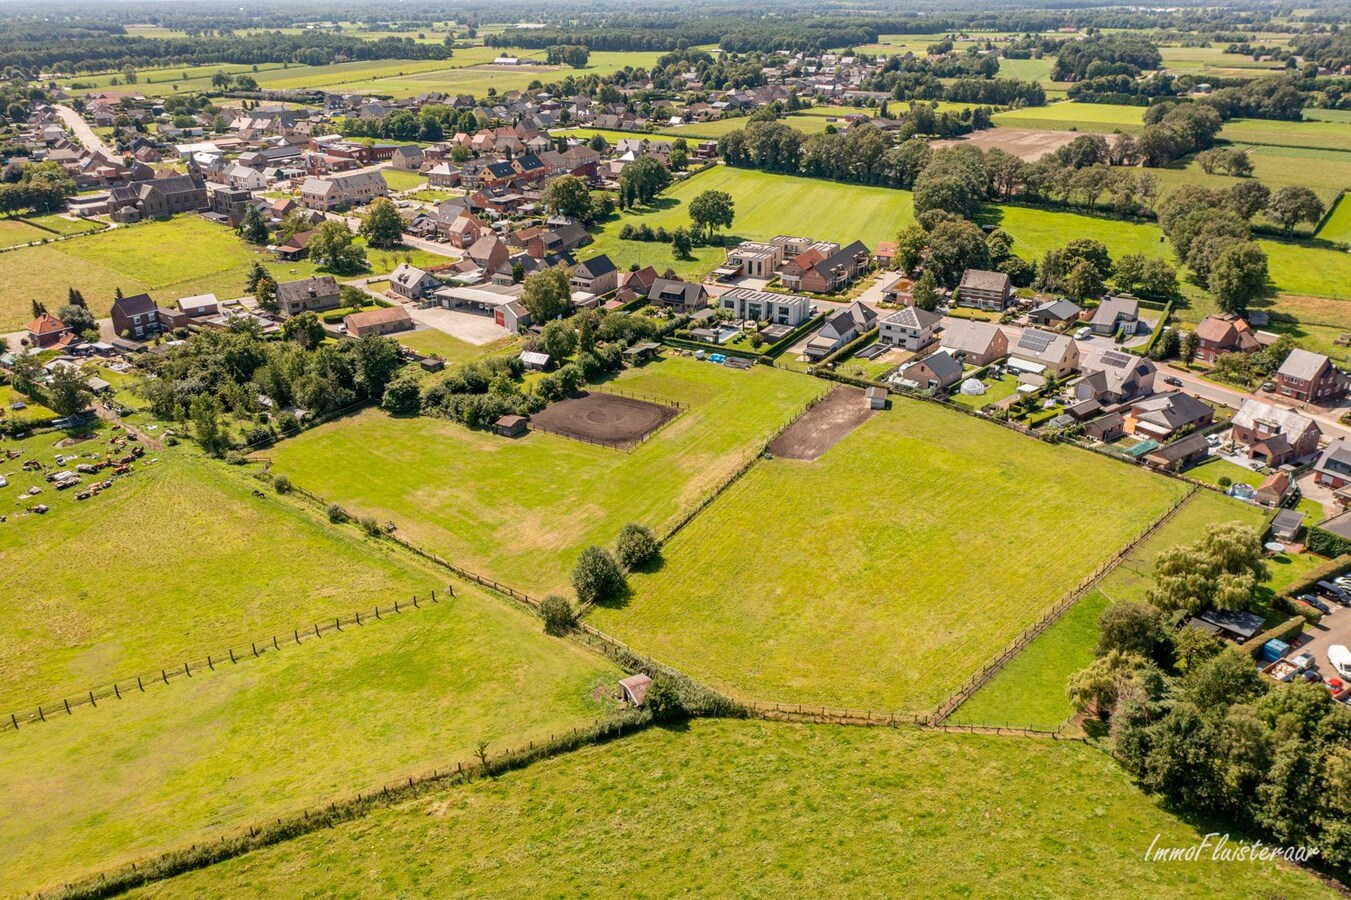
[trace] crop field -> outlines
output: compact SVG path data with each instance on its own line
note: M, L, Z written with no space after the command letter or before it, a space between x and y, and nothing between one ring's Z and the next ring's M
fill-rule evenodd
M97 315L105 315L118 286L128 295L149 290L162 305L183 297L212 291L223 299L241 296L246 274L255 259L260 259L280 282L308 277L318 270L310 261L282 262L239 239L230 229L189 214L166 221L150 222L41 246L24 248L0 255L0 331L24 326L30 318L29 299L43 300L51 309L60 306L71 286L81 290ZM420 250L402 251L374 251L369 254L373 275L391 271L407 254L417 266L444 262L445 258Z
M1316 235L1318 239L1335 242L1351 243L1351 197L1343 194L1321 226Z
M277 471L286 473L294 483L357 512L396 522L401 534L457 564L533 593L570 592L567 577L577 556L589 544L611 545L624 523L639 522L660 533L735 470L778 427L824 389L815 379L765 367L740 372L689 358L673 358L625 372L612 387L643 396L677 400L689 405L654 437L628 453L537 432L515 441L433 418L395 419L374 411L316 428L269 450Z
M1289 185L1305 186L1314 191L1327 206L1333 203L1341 191L1351 186L1351 152L1265 145L1234 145L1235 149L1246 149L1254 168L1253 177L1274 191ZM1150 169L1160 180L1160 193L1165 196L1171 191L1184 184L1196 184L1216 190L1227 191L1242 180L1219 174L1206 174L1192 157L1172 167ZM1309 226L1300 226L1306 233Z
M1243 77L1250 78L1258 76L1265 72L1276 74L1284 70L1283 64L1270 62L1259 62L1246 55L1225 53L1223 46L1200 47L1182 47L1160 46L1159 50L1165 69L1181 74L1212 74L1218 76ZM1272 72L1272 66L1278 67Z
M1282 146L1347 151L1351 146L1351 123L1340 121L1307 121L1293 122L1272 120L1235 118L1225 123L1219 135L1221 139L1240 144L1266 144Z
M1125 132L1139 131L1142 126L1144 107L1063 101L1043 106L1009 110L994 114L995 125L1031 129L1060 130L1108 133L1118 130Z
M910 712L927 711L1111 554L1141 532L1182 491L1177 483L1094 456L1057 449L972 418L917 402L903 402L873 418L811 464L777 459L760 463L668 544L660 571L631 578L632 600L623 606L594 608L588 617L601 629L720 688L746 698ZM1068 561L1053 550L1077 522L1091 522L1097 530L1091 552Z
M9 486L0 489L0 508L10 519L0 530L0 554L6 561L6 588L0 597L8 637L0 643L0 710L20 709L217 650L276 628L288 630L384 601L426 593L445 581L441 573L384 552L353 528L339 529L315 521L295 504L269 491L260 499L250 493L260 484L176 448L148 452L130 477L117 480L109 491L79 503L71 491L57 492L37 474L21 472L22 461L35 457L51 467L56 452L102 452L109 431L66 451L55 450L56 434L4 444L26 450L23 457L3 463ZM80 573L54 589L49 574L55 558ZM52 507L46 515L24 515L23 508L38 501ZM44 488L37 499L19 497L32 484Z
M699 894L761 896L886 896L903 883L914 896L1101 896L1227 898L1235 896L1234 864L1211 861L1163 864L1144 859L1149 845L1191 847L1201 835L1137 790L1111 758L1083 744L929 732L699 719L680 729L657 729L375 812L361 819L151 886L138 897L271 897L280 885L303 883L312 895L435 894L451 884L464 897L559 895L605 897ZM1243 867L1243 892L1252 896L1333 897L1337 894L1305 872L1257 863Z
M451 599L442 590L439 603L397 615L389 611L363 625L266 652L233 665L218 658L216 668L136 693L4 735L0 743L0 787L12 808L29 811L0 821L0 872L8 891L48 887L153 853L235 832L247 825L473 759L479 739L500 751L587 724L616 709L612 701L592 699L591 689L624 677L600 657L573 644L545 636L535 616L461 585ZM248 568L266 564L263 550L247 554ZM374 605L377 594L352 600Z

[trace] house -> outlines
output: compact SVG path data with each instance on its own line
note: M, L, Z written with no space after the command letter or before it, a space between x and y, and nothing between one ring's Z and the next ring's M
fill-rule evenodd
M651 684L651 678L645 674L640 673L628 677L620 681L619 685L624 702L628 703L635 707L642 706Z
M466 250L464 258L488 274L496 272L510 258L511 253L506 244L491 231L487 231Z
M656 278L647 293L650 304L669 308L682 313L690 313L708 306L709 300L708 292L702 284L685 282L677 279Z
M1209 446L1203 434L1195 433L1174 441L1160 445L1146 454L1144 460L1150 466L1167 471L1179 472L1205 459L1209 452Z
M898 249L898 242L892 241L884 241L878 243L874 256L880 268L885 269L890 269Z
M186 318L192 319L215 315L220 313L219 303L214 293L179 298L177 304L179 310Z
M1095 363L1069 385L1071 393L1076 402L1095 401L1102 405L1112 405L1126 402L1153 393L1157 367L1150 359L1114 350L1108 350L1100 355Z
M1007 355L1009 351L1007 337L1003 331L993 324L971 320L953 321L945 330L941 342L942 349L947 351L964 364L978 367L987 365Z
M1078 369L1080 356L1078 346L1069 336L1029 328L1024 330L1011 350L1009 364L1010 368L1034 374L1062 379Z
M236 164L225 172L226 183L234 190L252 191L265 189L267 185L267 179L263 172L250 167Z
M48 313L43 312L30 322L27 329L27 335L30 346L40 349L51 347L73 332L72 328Z
M344 317L343 322L350 337L358 338L368 335L385 335L414 329L414 324L407 308L402 306L393 306L366 311L352 313Z
M197 174L164 176L113 186L108 203L110 216L116 221L125 223L154 218L162 218L181 213L209 209L209 198L204 178Z
M305 230L294 234L284 242L276 247L275 251L280 259L286 261L296 261L308 256L308 245L311 238L317 233L317 229Z
M811 317L813 309L811 299L799 295L781 294L744 288L735 288L724 293L719 299L719 308L732 313L737 320L769 321L773 324L795 327L801 325Z
M881 410L886 408L888 396L888 392L885 388L879 387L868 387L865 392L865 402L869 410Z
M593 242L593 238L584 225L575 222L555 227L550 231L544 233L541 238L549 252L570 252Z
M141 294L119 298L114 301L110 314L114 333L119 336L142 341L159 333L162 329L157 305L149 295Z
M913 351L921 350L933 342L941 317L936 313L915 307L909 307L891 313L881 320L879 327L879 342Z
M1306 403L1332 403L1346 396L1351 379L1334 367L1326 356L1302 349L1293 349L1277 371L1273 379L1278 394Z
M946 351L941 350L907 365L899 372L901 383L922 389L946 391L958 383L963 376L963 366L956 358Z
M1126 416L1126 431L1135 436L1162 441L1170 438L1184 429L1197 430L1210 425L1215 417L1213 408L1192 396L1178 391L1170 391L1133 402Z
M784 246L777 244L746 241L728 251L725 264L714 271L715 275L721 278L728 278L740 275L767 280L773 276L784 261Z
M1114 412L1099 417L1085 424L1084 429L1085 435L1091 439L1105 443L1109 443L1124 436L1124 417L1118 412Z
M1305 517L1304 513L1293 510L1283 509L1274 516L1271 525L1271 535L1275 540L1283 542L1292 542L1297 539L1302 528Z
M1110 297L1100 303L1089 322L1094 335L1112 335L1121 330L1128 334L1134 334L1138 321L1138 301L1133 298L1123 297Z
M389 278L390 288L397 294L407 300L419 300L441 287L441 283L434 277L428 273L407 263L401 263L391 274Z
M619 271L607 255L603 254L590 260L580 263L573 267L570 282L574 291L580 291L596 295L608 293L618 289Z
M1281 506L1290 492L1293 485L1290 475L1284 471L1276 471L1267 477L1257 488L1255 497L1257 504L1270 508Z
M1196 328L1197 344L1194 360L1209 365L1215 363L1221 355L1233 352L1254 352L1262 347L1256 334L1244 319L1233 313L1210 314L1200 322Z
M308 208L323 211L331 211L365 203L388 194L388 187L382 174L377 171L360 171L344 174L336 174L326 178L308 176L301 186L301 204Z
M1245 446L1249 458L1263 461L1265 465L1273 467L1314 454L1317 450L1321 434L1320 428L1312 419L1292 410L1270 404L1257 399L1249 399L1244 402L1233 418L1232 438L1237 443Z
M1028 315L1029 321L1035 325L1046 327L1052 327L1079 320L1082 310L1078 305L1067 299L1062 298L1045 303L1033 309Z
M1351 483L1351 443L1345 438L1337 438L1328 444L1314 466L1315 481L1317 485L1339 491Z
M914 280L906 276L898 276L883 288L882 295L883 302L898 305L904 305L908 306L913 304L913 298Z
M871 252L861 241L856 240L847 246L838 250L815 264L802 274L798 289L813 293L824 294L839 292L864 274L867 270L871 260Z
M441 162L432 167L426 174L428 179L429 186L433 188L455 188L461 183L461 170L445 162Z
M494 430L498 435L506 437L517 437L526 433L528 420L524 416L509 414L498 418L494 425Z
M408 171L418 171L425 160L425 154L422 148L415 144L402 146L395 148L390 157L391 168Z
M518 300L513 300L494 308L494 318L497 325L514 334L520 332L531 325L531 315L528 309Z
M957 305L1001 312L1008 307L1013 295L1013 285L1008 275L1004 273L972 269L966 269L963 274L957 292Z
M845 308L837 311L828 316L825 322L808 343L805 349L805 355L811 360L819 360L850 343L873 328L878 316L876 311L856 300Z
M280 312L288 317L307 311L319 312L338 308L341 304L339 288L335 278L329 275L278 283L276 290L276 301Z
M486 226L473 216L463 211L447 224L439 223L438 228L448 239L451 244L461 250L466 250L482 237Z

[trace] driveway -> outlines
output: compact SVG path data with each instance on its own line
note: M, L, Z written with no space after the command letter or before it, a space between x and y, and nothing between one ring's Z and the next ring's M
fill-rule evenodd
M1338 677L1345 682L1349 680L1339 675L1329 662L1327 656L1327 649L1335 644L1351 647L1351 608L1345 608L1329 602L1333 613L1324 616L1321 622L1315 626L1307 626L1303 638L1291 649L1291 655L1306 651L1311 652L1316 660L1313 669L1325 678Z
M477 346L484 345L508 336L510 332L506 329L497 325L491 313L479 313L460 309L452 310L435 307L420 309L411 305L407 307L414 322L423 327L441 331L458 339Z

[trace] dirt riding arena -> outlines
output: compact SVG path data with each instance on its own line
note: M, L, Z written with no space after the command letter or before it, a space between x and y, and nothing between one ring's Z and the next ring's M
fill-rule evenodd
M1028 162L1035 162L1043 156L1070 143L1081 134L1077 132L998 127L977 131L959 138L941 140L932 142L935 148L963 145L974 146L984 151L997 147Z
M771 443L768 449L773 457L811 461L819 457L872 416L876 412L868 408L863 390L855 387L839 386L797 420Z
M537 430L621 450L630 450L678 414L677 407L601 392L589 392L553 403L530 418L531 427Z

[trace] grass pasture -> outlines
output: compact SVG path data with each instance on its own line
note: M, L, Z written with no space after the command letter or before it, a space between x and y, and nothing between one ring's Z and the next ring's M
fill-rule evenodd
M477 740L503 750L590 723L615 707L589 693L599 683L613 684L623 674L590 651L544 635L535 616L461 586L455 598L400 615L387 612L381 620L244 660L130 696L4 735L0 743L0 786L12 807L29 811L0 821L0 872L8 892L46 888L167 849L210 840L261 821L472 759Z
M1003 125L1020 128L1054 130L1073 130L1087 132L1110 133L1114 131L1131 132L1140 130L1143 126L1144 107L1062 101L1039 107L1028 107L996 113L993 118L997 126Z
M148 452L131 477L118 480L110 491L80 503L72 491L56 492L37 475L20 471L23 460L37 458L52 466L57 435L44 435L4 445L26 449L23 457L3 463L9 486L0 489L0 507L10 520L0 528L0 554L5 560L6 588L0 595L8 639L0 642L0 710L7 711L54 700L123 677L174 665L251 639L305 625L443 585L445 575L383 551L353 528L335 529L270 491L261 500L250 493L259 483L176 448ZM56 558L73 574L54 590L51 569ZM24 515L22 508L39 501L52 507L45 516ZM97 439L61 453L100 451L105 445ZM45 488L35 501L18 497L32 484Z
M1344 193L1338 201L1317 232L1316 237L1322 240L1345 243L1351 243L1351 198Z
M625 606L594 608L588 617L601 629L722 689L747 698L911 712L927 711L1111 554L1143 530L1181 491L1179 484L1094 456L1045 445L987 423L917 402L897 402L810 464L779 459L759 463L668 545L660 571L630 579L633 597ZM1054 551L1074 523L1094 522L1095 538L1087 554L1066 558Z
M1274 191L1286 186L1304 186L1314 191L1326 205L1331 205L1342 191L1351 186L1351 152L1256 144L1247 146L1234 145L1236 149L1246 149L1254 167L1253 177ZM1196 184L1216 190L1227 191L1240 182L1237 178L1203 172L1192 157L1183 164L1148 170L1160 178L1160 193L1165 196L1182 184ZM1301 226L1301 230L1307 234L1308 226Z
M1312 120L1295 122L1272 120L1234 118L1225 123L1219 135L1221 139L1236 143L1267 144L1281 146L1346 151L1351 147L1351 122Z
M288 883L315 895L437 895L453 884L457 897L545 896L631 897L703 894L753 896L887 896L904 883L912 896L1100 896L1230 898L1236 895L1322 897L1337 895L1307 873L1267 864L1246 864L1236 888L1234 864L1211 861L1163 864L1144 860L1149 844L1186 847L1199 842L1198 829L1175 819L1139 791L1109 757L1082 744L928 732L701 719L682 729L655 729L494 778L436 792L348 823L137 891L138 898L267 897Z
M678 400L690 405L651 439L628 454L535 431L514 441L433 418L398 419L373 411L322 426L270 449L276 471L287 473L295 483L356 512L396 522L401 534L463 566L532 593L571 592L567 579L577 555L589 544L611 545L624 524L637 521L660 532L735 470L773 431L824 389L820 381L765 366L739 372L689 358L673 358L625 372L612 386L638 394Z

